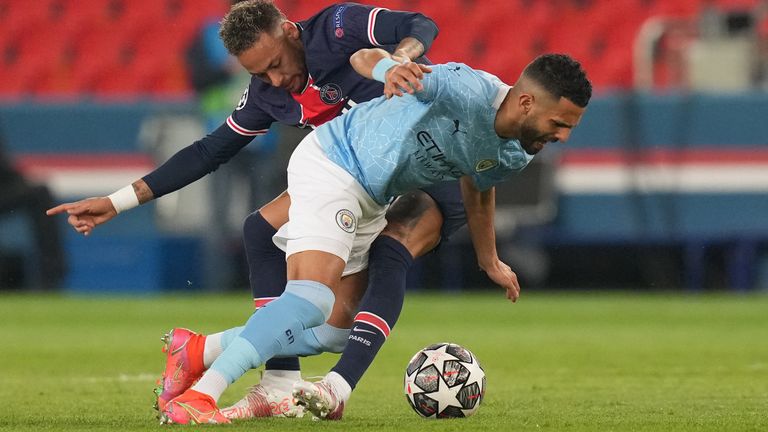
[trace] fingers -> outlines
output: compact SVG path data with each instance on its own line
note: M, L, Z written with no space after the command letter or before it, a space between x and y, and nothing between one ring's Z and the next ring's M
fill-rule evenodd
M70 203L62 204L46 211L47 216L54 215L64 213L71 215L79 215L90 211L90 205L84 201L82 202Z
M507 298L513 302L514 303L516 302L520 295L520 290L519 286L514 285L507 288Z
M516 302L520 295L520 287L519 282L515 273L509 269L509 276L508 283L506 287L507 298L514 303Z
M75 206L75 204L73 203L64 203L66 204L61 204L46 211L46 215L50 215L48 216L64 213L62 212L66 212L71 208Z
M76 232L83 234L87 236L92 232L95 227L95 223L91 220L84 218L79 217L76 215L70 215L66 221L74 228Z
M424 70L420 64L412 63L406 63L394 67L388 72L387 81L385 87L385 95L389 98L393 96L402 96L404 92L412 94L423 90L422 80L425 72L429 73L430 69Z

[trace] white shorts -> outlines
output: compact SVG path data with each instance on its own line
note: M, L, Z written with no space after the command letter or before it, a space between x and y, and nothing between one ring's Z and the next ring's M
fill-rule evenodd
M292 154L288 167L288 193L290 197L289 221L280 228L273 238L274 243L289 256L302 251L317 250L333 254L344 260L346 264L343 275L356 273L367 268L370 245L386 225L385 214L387 207L376 203L353 176L330 160L322 149L314 131L305 137Z

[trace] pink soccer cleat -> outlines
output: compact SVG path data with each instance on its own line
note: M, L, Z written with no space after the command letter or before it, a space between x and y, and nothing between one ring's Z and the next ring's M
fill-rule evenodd
M203 362L203 351L206 337L183 328L175 328L162 338L164 345L162 350L166 355L166 366L159 386L154 390L157 397L155 408L162 412L165 408L167 403L187 390L199 379L205 370Z
M308 411L312 413L314 417L321 419L334 420L341 420L344 408L344 401L339 398L337 393L332 384L323 379L317 382L299 381L295 383L292 392L296 406L302 406Z
M230 420L222 415L221 411L217 407L215 401L208 395L191 389L186 391L179 396L167 402L165 408L161 410L160 419L160 424L223 424L230 423Z

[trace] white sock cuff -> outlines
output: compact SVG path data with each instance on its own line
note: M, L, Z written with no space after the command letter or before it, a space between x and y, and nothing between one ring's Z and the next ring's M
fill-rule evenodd
M211 369L209 369L197 383L190 388L194 390L209 395L217 402L221 395L225 391L229 384L227 379L221 372Z
M280 389L287 393L289 393L292 388L294 383L301 380L301 372L293 370L284 370L268 369L263 372L260 382L262 386L272 389Z
M205 368L207 369L223 351L222 342L222 336L223 332L219 332L221 333L216 333L206 336L204 345L203 356L203 363Z
M341 375L336 372L332 371L325 376L325 380L333 386L336 391L338 396L344 401L347 401L351 395L352 389L350 385Z

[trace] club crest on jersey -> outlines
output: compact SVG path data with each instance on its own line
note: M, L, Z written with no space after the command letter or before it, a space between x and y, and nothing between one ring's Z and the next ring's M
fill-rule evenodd
M489 170L496 167L499 164L497 160L486 159L478 162L477 163L475 167L475 171L479 173L482 172Z
M356 221L354 215L351 211L346 209L343 209L336 213L336 221L338 226L344 231L348 233L353 233L356 228Z
M326 104L330 105L334 105L338 103L342 98L342 91L339 85L333 83L329 83L324 85L320 88L320 97L322 101Z
M240 110L244 108L247 102L248 98L249 91L249 87L246 87L243 94L240 99L238 104L236 108L236 110Z

